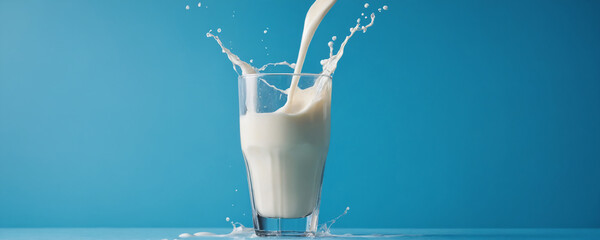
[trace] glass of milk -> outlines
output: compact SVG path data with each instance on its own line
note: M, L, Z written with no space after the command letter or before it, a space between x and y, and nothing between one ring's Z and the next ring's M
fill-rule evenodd
M327 75L311 74L247 74L239 77L240 131L242 149L245 160L252 204L254 229L258 236L314 236L317 230L320 197L324 167L329 145L330 131L331 77ZM292 100L288 101L292 79L298 83L293 92Z

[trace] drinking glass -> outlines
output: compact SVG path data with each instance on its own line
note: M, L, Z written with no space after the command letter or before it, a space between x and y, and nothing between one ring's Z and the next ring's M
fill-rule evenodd
M318 227L319 206L324 167L329 146L330 130L331 76L315 74L247 74L239 77L240 133L242 150L245 161L252 205L254 230L258 236L314 236ZM297 80L297 86L289 101L290 87L293 80Z

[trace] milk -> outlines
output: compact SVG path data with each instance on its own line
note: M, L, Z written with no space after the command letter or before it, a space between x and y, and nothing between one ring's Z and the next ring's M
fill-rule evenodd
M337 53L333 55L333 42L328 43L330 50L329 58L320 61L324 76L319 78L314 86L301 90L297 85L300 77L294 77L289 88L281 91L287 94L286 104L276 111L268 113L258 113L255 108L257 79L247 81L246 103L247 111L240 118L240 133L242 150L246 161L254 207L260 216L270 218L300 218L308 216L318 209L324 166L328 150L330 135L331 76L335 70L349 39L359 30L364 32L373 25L375 15L371 13L371 23L360 26L360 18L341 44ZM286 65L294 69L295 74L301 73L309 45L318 26L336 0L316 0L306 15L304 27L297 62L292 64L285 62L267 64L260 68L256 68L243 61L224 46L218 37L209 32L206 36L214 38L232 63L237 73L236 66L240 68L244 77L253 76L269 66ZM335 35L331 40L336 41Z
M294 74L300 74L303 66L308 49L313 37L316 30L327 13L335 3L338 0L316 0L310 8L306 15L304 25L303 32L300 45L299 52L294 70ZM295 96L295 91L297 88L298 81L298 77L296 75L292 80L290 88L290 93L288 96L287 103L283 108L285 109L293 100Z
M299 76L295 75L292 79L285 105L274 113L258 113L250 111L240 117L241 143L251 183L254 206L260 216L272 218L301 218L312 214L318 206L324 167L329 145L330 129L331 84L329 78L321 78L318 85L302 90L297 87ZM316 0L307 13L297 61L294 67L294 74L300 74L302 69L308 48L316 30L322 20L336 0ZM323 86L324 81L329 82Z
M249 111L240 117L241 146L246 160L255 209L262 217L277 218L300 218L309 215L317 208L320 194L324 166L329 145L330 129L331 80L326 77L319 80L324 82L320 85L316 85L304 90L298 89L294 106L290 106L296 113L290 114L280 110L270 113L258 113Z

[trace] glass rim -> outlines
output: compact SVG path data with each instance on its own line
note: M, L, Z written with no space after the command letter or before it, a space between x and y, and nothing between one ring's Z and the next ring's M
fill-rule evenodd
M242 79L247 77L251 77L270 76L303 76L322 77L326 77L330 79L332 79L332 76L327 74L304 73L297 74L291 73L290 73L254 73L250 74L244 74L237 77L240 79Z

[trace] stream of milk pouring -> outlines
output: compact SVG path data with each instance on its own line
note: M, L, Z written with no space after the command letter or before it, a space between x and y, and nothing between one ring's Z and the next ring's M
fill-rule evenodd
M294 74L300 74L303 66L308 48L316 30L323 19L330 9L335 4L337 0L316 0L310 8L306 15L300 47L297 60L295 66L294 70ZM288 97L286 103L282 109L287 112L292 109L291 108L292 103L297 86L300 76L298 75L294 75L290 86L289 91Z

